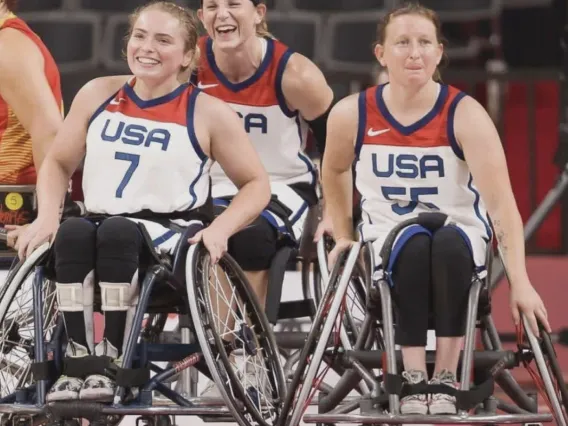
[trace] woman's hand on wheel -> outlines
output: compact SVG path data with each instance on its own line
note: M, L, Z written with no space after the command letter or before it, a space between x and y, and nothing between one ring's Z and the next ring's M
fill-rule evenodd
M511 286L510 297L510 305L514 321L516 325L521 325L521 313L527 318L528 325L538 338L540 334L538 324L539 320L546 331L550 333L552 331L548 321L547 311L541 298L528 279L518 282Z
M36 220L27 226L19 229L16 241L14 247L18 252L19 260L23 260L28 256L38 247L47 242L51 243L56 233L59 226L59 220L47 219L38 218Z
M328 270L331 271L334 267L340 254L344 251L350 249L355 242L351 239L342 237L335 241L335 245L331 252L329 253L328 258Z
M200 231L187 241L191 244L195 244L202 240L210 255L212 264L216 264L223 257L227 251L228 238L225 233L217 229L213 226L210 226Z
M317 242L326 235L333 237L333 230L331 216L328 214L324 214L323 218L319 223L317 227L316 231L314 235L314 242L318 243Z
M8 224L4 226L7 231L8 231L7 236L7 246L15 249L15 245L17 241L20 236L29 225L30 224L20 225L14 225Z

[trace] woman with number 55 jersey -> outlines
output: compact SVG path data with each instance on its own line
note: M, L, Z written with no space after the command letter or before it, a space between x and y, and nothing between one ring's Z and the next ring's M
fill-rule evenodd
M324 193L332 220L336 245L330 256L330 263L334 262L338 253L351 245L353 240L351 213L351 166L356 161L356 185L362 197L362 221L360 235L364 241L372 241L375 252L379 254L387 236L398 224L423 212L443 212L451 220L434 232L418 224L411 225L400 231L394 244L388 266L397 313L396 341L402 348L405 379L413 385L427 380L425 348L429 316L433 317L437 340L435 368L431 383L456 387L456 371L463 341L469 292L473 274L484 269L487 249L492 239L490 216L511 278L511 306L515 322L519 322L520 313L525 314L534 332L538 334L537 319L550 331L544 304L530 282L525 265L523 226L510 185L504 153L495 126L482 106L472 98L440 81L438 70L444 52L439 20L433 11L418 5L402 6L388 14L380 24L375 54L382 67L386 68L389 82L348 97L339 102L330 114L322 172ZM401 400L401 413L406 414L451 414L456 412L456 397L440 393L408 395Z

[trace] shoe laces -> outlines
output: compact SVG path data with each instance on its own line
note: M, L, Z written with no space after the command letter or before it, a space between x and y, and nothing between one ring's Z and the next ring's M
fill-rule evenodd
M402 377L410 384L414 385L425 381L426 376L424 372L420 370L410 370L402 372ZM403 401L424 401L427 395L421 394L412 394L414 395L409 395L403 398Z
M435 375L430 382L432 384L442 384L456 388L456 379L455 375L451 371L444 369ZM433 394L431 398L439 400L441 399L446 400L450 400L454 401L455 397L451 395L442 393Z
M438 373L432 378L431 383L434 384L443 384L450 385L454 387L455 387L456 379L455 374L450 371L446 369L444 369Z

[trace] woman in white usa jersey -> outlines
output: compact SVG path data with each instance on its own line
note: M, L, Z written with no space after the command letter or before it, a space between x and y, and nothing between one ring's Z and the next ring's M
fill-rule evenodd
M332 264L338 253L351 245L354 237L351 216L351 166L356 161L356 185L361 195L362 224L359 229L361 239L373 242L375 252L379 254L388 233L400 223L421 213L442 212L451 220L435 231L417 224L404 228L396 237L387 268L397 312L395 340L402 348L404 369L403 376L410 384L427 381L425 347L429 319L432 314L437 339L435 368L430 383L456 386L456 372L465 330L465 315L472 275L484 267L485 253L493 235L486 214L490 214L511 279L511 306L516 323L522 311L526 316L534 332L538 334L537 317L549 331L545 306L529 281L525 265L523 226L511 189L503 150L493 123L486 112L476 101L453 87L440 83L437 68L444 55L440 23L434 11L417 5L403 6L386 15L379 28L375 54L381 65L387 69L389 82L341 100L330 113L327 144L323 165L323 186L332 219L336 246L329 257ZM401 413L406 414L451 414L456 412L456 398L442 392L428 396L423 394L408 395L401 399Z
M301 236L308 209L317 203L316 187L317 177L314 165L304 152L307 137L310 128L318 144L319 152L323 153L327 117L333 98L333 93L320 70L307 58L293 51L269 34L265 20L266 6L262 0L202 0L198 14L207 32L200 40L199 44L203 54L192 80L197 87L226 102L237 112L270 178L272 197L271 203L251 225L231 238L229 242L229 252L245 272L261 303L265 303L269 268L277 250L285 240L295 244ZM212 167L212 190L216 211L221 211L235 193L235 187L220 168ZM204 395L217 396L216 387L207 387Z
M122 352L128 315L132 314L137 301L139 257L144 248L137 222L143 223L157 252L171 253L181 235L170 228L172 222L182 225L212 217L209 170L214 161L218 162L239 190L228 209L205 229L191 239L192 243L202 239L214 263L225 253L228 238L251 222L267 204L270 195L268 178L237 117L228 106L182 81L200 53L197 47L197 21L191 12L170 2L159 1L141 7L132 14L126 54L133 76L104 77L90 81L79 91L61 130L41 169L38 181L39 212L36 220L19 239L17 247L22 258L44 241L54 239L55 270L58 307L63 314L69 340L66 356L77 358L90 354L118 358ZM110 378L99 374L83 377L69 377L64 371L47 396L49 401L76 399L105 401L113 398L115 385ZM84 156L83 189L88 217L65 220L59 227L59 206L65 192L69 178ZM95 281L100 287L105 322L104 339L95 346L93 340L92 306Z

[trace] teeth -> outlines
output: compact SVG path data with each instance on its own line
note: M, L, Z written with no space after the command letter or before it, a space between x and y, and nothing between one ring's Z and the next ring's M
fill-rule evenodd
M150 58L139 57L138 60L140 62L146 64L158 64L159 62L157 60Z
M223 32L227 31L231 31L236 29L236 27L232 26L221 26L217 28L217 31Z

